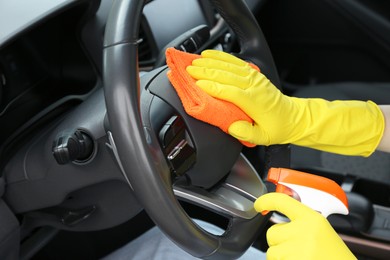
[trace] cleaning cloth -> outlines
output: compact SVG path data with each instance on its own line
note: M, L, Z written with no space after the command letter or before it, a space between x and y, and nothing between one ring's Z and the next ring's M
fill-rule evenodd
M186 67L192 64L193 59L201 58L200 55L183 52L169 47L166 51L166 58L167 64L170 69L167 74L169 79L176 91L180 99L187 114L197 119L220 128L224 132L228 133L228 128L233 122L243 120L253 123L253 120L235 105L229 102L212 97L205 92L196 85L196 80L189 75L186 71ZM240 142L247 147L252 147L256 145L243 141Z

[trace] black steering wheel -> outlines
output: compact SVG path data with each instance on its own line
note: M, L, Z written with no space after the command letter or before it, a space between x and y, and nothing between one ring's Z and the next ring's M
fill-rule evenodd
M236 140L215 127L196 120L186 114L177 95L166 76L167 68L163 67L154 70L140 79L137 60L138 34L144 1L138 0L116 0L113 5L106 27L104 46L104 86L111 141L115 148L126 179L148 214L166 235L184 250L199 258L237 258L252 244L257 235L263 231L268 218L256 213L253 208L253 201L267 191L261 179L241 153L241 144ZM257 64L276 86L280 85L278 75L271 55L263 35L254 17L244 2L240 0L230 1L211 1L224 19L238 37L241 48L240 57ZM187 201L229 218L229 225L224 234L220 236L211 234L199 227L187 214L177 199Z

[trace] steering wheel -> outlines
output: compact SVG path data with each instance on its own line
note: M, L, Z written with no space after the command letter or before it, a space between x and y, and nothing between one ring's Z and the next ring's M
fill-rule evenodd
M256 213L253 208L253 201L267 191L264 184L250 164L241 153L241 144L236 140L215 127L194 119L186 114L177 95L166 76L167 67L158 68L139 78L137 51L139 41L138 34L144 1L138 0L116 0L113 4L106 27L104 43L104 57L103 70L105 98L110 131L109 136L126 179L137 198L151 218L167 236L183 249L194 256L201 258L237 258L247 250L266 225L268 217ZM271 55L261 30L251 12L243 1L232 1L215 0L211 1L224 19L238 37L241 48L240 57L257 64L275 85L280 86L278 75ZM228 218L230 223L224 234L220 236L211 234L199 227L185 212L178 199L192 203Z

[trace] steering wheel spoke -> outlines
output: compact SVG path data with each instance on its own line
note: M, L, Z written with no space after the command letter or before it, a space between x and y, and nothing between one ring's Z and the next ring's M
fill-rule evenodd
M225 179L210 189L204 189L199 187L180 185L180 183L173 185L174 193L179 200L185 201L209 210L228 218L232 217L236 217L248 220L254 218L257 214L253 207L253 202L260 196L266 193L266 189L258 174L244 156L241 154L230 172Z

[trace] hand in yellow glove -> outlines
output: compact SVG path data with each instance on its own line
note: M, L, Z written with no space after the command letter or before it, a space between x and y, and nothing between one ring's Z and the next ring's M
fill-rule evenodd
M382 113L377 105L370 101L366 102L360 101L327 101L323 99L313 98L308 99L291 97L282 94L264 75L253 68L246 62L232 55L217 50L207 50L202 53L202 57L193 61L192 66L187 66L187 72L194 78L198 80L196 84L213 97L231 102L239 107L255 121L254 125L243 121L237 121L229 127L228 132L237 139L260 145L285 144L290 143L330 152L348 155L357 155L368 156L375 150L381 139L384 129L384 119Z
M284 259L310 260L314 259L319 260L342 260L357 259L355 257L334 230L325 217L294 199L283 193L269 193L262 196L255 201L254 207L258 212L269 211L277 211L287 216L291 222L276 224L270 227L267 232L267 239L269 247L266 254L268 260L277 259L279 260Z

